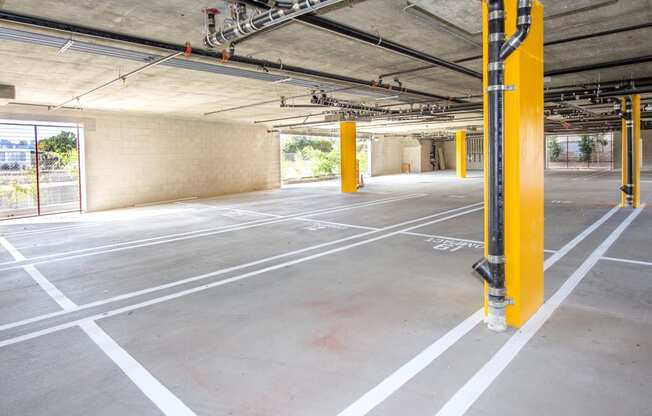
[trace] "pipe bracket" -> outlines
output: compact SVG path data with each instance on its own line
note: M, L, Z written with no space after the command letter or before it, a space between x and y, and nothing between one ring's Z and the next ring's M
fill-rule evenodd
M489 13L489 20L504 19L504 11L500 10L496 10Z
M506 259L505 260L505 256L487 255L486 257L488 262L494 264L504 264Z

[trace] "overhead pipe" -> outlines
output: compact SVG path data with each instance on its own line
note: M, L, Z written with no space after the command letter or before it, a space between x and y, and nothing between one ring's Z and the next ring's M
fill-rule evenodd
M383 38L382 36L368 33L353 27L318 16L306 14L297 18L296 20L321 29L340 35L366 43L370 45L396 53L424 62L448 69L455 72L473 77L477 79L482 79L482 74L460 65L425 53ZM265 8L269 7L266 0L237 0L246 4L261 8Z
M73 102L79 102L82 98L105 89L114 84L121 81L123 82L131 77L182 55L189 56L193 52L190 43L186 43L186 52L178 52L158 59L134 70L102 84L101 85L74 97L56 106L49 107L49 111L55 111L60 109Z
M207 46L212 48L236 41L261 30L268 29L282 23L301 16L335 4L343 0L300 0L292 4L290 9L282 7L272 8L267 11L254 15L243 21L237 21L227 27L214 31L209 31L204 40Z
M187 49L185 45L159 41L132 35L127 35L109 31L57 21L49 19L0 10L0 20L42 28L87 36L105 40L122 42L152 48L183 52ZM377 89L383 90L387 89L410 96L441 101L449 101L450 97L405 88L391 87L385 87L370 85L369 81L337 74L329 73L308 68L290 65L242 56L233 56L229 58L229 62L256 68L260 70L274 70L299 76L303 76L361 87L372 90ZM192 56L221 60L225 57L223 53L201 49L193 49Z
M530 32L532 0L518 0L517 32L505 42L505 12L503 0L488 0L488 39L489 43L488 60L488 112L489 116L488 129L488 150L489 158L488 181L489 190L488 215L489 240L487 245L488 255L474 264L473 269L488 283L488 306L487 323L490 330L501 332L507 329L505 309L509 302L506 296L505 277L505 251L504 230L505 226L504 193L504 115L505 111L504 94L507 88L505 84L504 62L522 43Z

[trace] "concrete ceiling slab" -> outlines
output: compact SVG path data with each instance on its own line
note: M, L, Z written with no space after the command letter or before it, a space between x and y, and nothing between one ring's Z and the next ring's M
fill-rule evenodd
M288 96L310 93L309 89L170 68L156 68L93 97L82 104L88 108L148 112L203 118L203 113L278 99L281 95ZM481 13L479 0L410 0L439 18L434 21L411 13L406 0L368 0L354 2L352 7L329 9L324 17L370 32L444 59L454 60L480 54L478 31ZM5 0L0 6L4 10L31 15L179 44L189 41L199 48L203 35L202 8L224 6L221 0L191 0L187 1L155 0L144 2L129 0L83 0L72 2L53 0ZM237 47L236 54L364 79L373 80L381 74L419 67L424 63L298 23L292 23L246 41ZM39 104L55 104L120 74L138 67L138 63L71 52L61 55L46 47L28 47L18 42L1 42L0 59L11 64L0 67L0 83L17 85L18 101ZM553 40L652 21L652 0L581 0L575 1L545 0L546 40ZM546 70L650 54L652 29L635 31L546 48ZM478 94L482 84L477 80L439 67L398 77L405 87L443 95L461 97ZM652 65L635 65L554 77L548 86L599 80L624 79L631 77L652 76ZM280 118L312 113L314 109L283 109L276 102L217 114L213 118L249 122L266 118ZM340 94L340 97L374 104L374 98ZM468 33L462 37L436 22L466 29ZM481 59L462 64L476 71L480 71ZM1 27L19 27L25 30L36 29L0 22ZM307 98L295 100L299 104L307 103ZM117 46L141 50L130 45Z

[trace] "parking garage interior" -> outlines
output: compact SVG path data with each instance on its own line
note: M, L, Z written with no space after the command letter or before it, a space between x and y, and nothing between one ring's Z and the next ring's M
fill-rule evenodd
M0 415L334 416L455 415L652 415L652 209L652 4L651 0L260 0L124 1L0 0L0 409Z

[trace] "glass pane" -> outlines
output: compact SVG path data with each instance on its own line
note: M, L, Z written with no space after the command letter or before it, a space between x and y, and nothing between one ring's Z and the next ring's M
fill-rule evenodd
M80 199L78 145L78 128L71 127L37 126L38 152L39 193L41 215L58 212L74 211L80 209Z
M34 126L28 125L22 125L0 124L0 218L27 216L37 215L36 188L35 135Z

